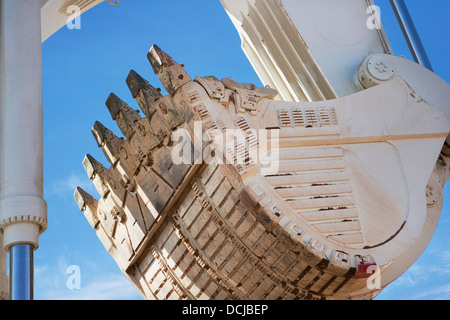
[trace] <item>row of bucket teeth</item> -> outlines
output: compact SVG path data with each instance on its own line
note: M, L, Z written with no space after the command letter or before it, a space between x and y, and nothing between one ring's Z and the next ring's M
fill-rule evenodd
M90 179L93 183L101 198L106 198L111 191L117 191L122 188L132 191L136 187L133 181L135 175L144 167L153 166L152 151L170 143L170 133L186 120L172 107L170 101L166 101L171 111L167 116L167 110L161 110L161 103L157 106L155 102L163 98L160 88L156 88L132 69L125 80L132 96L137 102L144 116L139 111L132 108L115 94L111 93L107 99L105 104L113 119L117 124L125 139L117 136L109 129L97 120L92 128L92 133L98 145L102 150L112 169L108 169L91 155L86 155L83 161L83 165ZM164 88L169 94L168 100L180 88L185 84L191 81L191 77L186 72L183 65L179 64L157 46L153 45L148 54L148 58L153 70L160 80ZM74 196L81 210L85 213L86 217L93 228L97 229L100 221L97 213L98 201L79 186L75 191ZM183 176L190 168L178 168L178 177ZM174 181L169 178L169 182L176 186L181 178ZM156 122L152 120L158 112L160 116ZM119 192L113 192L116 197ZM110 190L115 186L117 190Z

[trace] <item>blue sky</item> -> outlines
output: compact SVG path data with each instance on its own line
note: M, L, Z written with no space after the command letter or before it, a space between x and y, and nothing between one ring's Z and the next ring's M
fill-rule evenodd
M218 0L120 0L119 6L111 6L106 1L82 16L80 30L63 28L43 44L44 122L44 150L45 198L48 203L49 229L40 237L40 248L35 254L35 299L142 299L122 275L115 263L103 247L74 201L73 192L76 186L80 186L93 195L98 197L81 164L84 154L89 153L109 167L106 160L91 134L92 125L98 120L120 135L118 127L111 119L104 103L111 91L134 107L139 108L128 91L125 80L130 70L134 69L156 87L161 86L145 57L152 44L156 44L186 66L186 70L193 76L215 75L218 79L233 76L234 80L262 85L241 49L239 36ZM400 278L379 295L378 299L450 299L450 250L446 245L450 240L450 188L447 187L444 208L435 236L422 257ZM406 0L436 73L450 83L449 49L450 25L448 18L450 11L450 1L434 0ZM381 7L381 16L395 54L410 57L409 51L387 0L380 0L375 2ZM79 266L81 273L81 289L71 290L67 288L68 268L72 265Z

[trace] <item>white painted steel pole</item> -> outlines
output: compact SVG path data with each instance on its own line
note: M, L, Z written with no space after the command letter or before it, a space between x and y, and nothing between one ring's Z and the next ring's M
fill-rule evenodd
M0 41L1 45L0 58L0 201L0 226L4 231L4 247L9 252L11 262L10 285L21 283L28 286L29 290L22 288L20 292L29 292L17 298L32 299L32 285L33 260L32 253L39 247L39 236L46 229L47 213L46 203L43 199L43 132L42 109L42 65L41 42L41 1L31 0L0 0ZM27 250L32 248L31 253Z
M413 57L415 61L425 67L431 71L433 71L433 69L420 38L406 5L405 0L389 0L396 16Z

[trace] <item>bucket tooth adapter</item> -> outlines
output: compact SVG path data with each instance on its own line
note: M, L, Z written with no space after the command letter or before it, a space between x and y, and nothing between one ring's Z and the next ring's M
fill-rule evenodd
M76 189L75 198L106 249L113 257L124 274L146 299L371 299L409 268L424 250L432 236L441 212L443 188L449 177L450 149L448 142L450 127L448 101L445 94L430 96L423 90L413 90L419 78L402 71L402 62L384 61L396 70L393 77L347 96L312 102L280 101L276 90L212 76L192 78L160 48L153 46L148 57L168 94L164 96L134 71L130 72L126 82L146 117L143 117L114 95L109 96L107 107L125 137L120 139L98 122L93 127L94 136L111 164L109 170L88 155L82 162L100 194L98 202L81 189ZM437 90L448 89L438 78L417 67L417 72L425 74Z

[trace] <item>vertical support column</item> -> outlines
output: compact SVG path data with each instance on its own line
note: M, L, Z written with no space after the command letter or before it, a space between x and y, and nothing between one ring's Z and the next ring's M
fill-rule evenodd
M41 1L31 0L0 0L0 148L0 227L3 228L4 246L10 254L11 265L10 276L10 285L24 280L32 288L32 253L23 254L24 247L35 251L39 245L39 236L46 229L47 213L46 203L43 199L43 137L41 27ZM32 294L23 298L32 299ZM21 266L31 264L28 269Z

